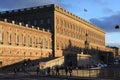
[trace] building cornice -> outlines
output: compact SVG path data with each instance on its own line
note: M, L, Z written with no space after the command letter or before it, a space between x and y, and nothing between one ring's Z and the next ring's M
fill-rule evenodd
M95 25L94 25L87 21L79 17L74 14L73 14L66 10L56 5L54 5L55 11L59 12L67 16L72 18L73 19L82 23L92 28L100 31L104 33L106 32L102 29L103 28L98 27Z
M39 32L46 33L51 35L51 34L49 30L45 31L45 29L39 29L39 27L35 28L34 26L28 27L28 25L27 23L24 27L20 21L19 24L15 24L15 21L10 22L9 23L7 19L3 19L5 20L0 20L0 23L4 24L13 25L15 26L13 27L19 28L17 27L22 28L30 30L33 30Z
M50 8L54 8L54 10L59 12L71 18L84 24L94 29L103 33L105 33L105 32L102 28L98 27L95 25L94 25L87 21L79 17L74 14L73 14L70 12L62 8L55 4L49 4L51 5L46 5L34 7L27 8L12 10L0 12L0 15L7 14L20 12L27 11L35 10L42 9Z

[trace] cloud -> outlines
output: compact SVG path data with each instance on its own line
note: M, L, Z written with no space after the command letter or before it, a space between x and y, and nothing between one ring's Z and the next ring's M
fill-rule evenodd
M120 42L116 43L118 42L113 42L115 43L106 43L107 46L119 47L120 49Z
M108 17L98 18L100 19L94 18L90 19L89 21L94 24L100 27L106 31L107 32L116 32L118 30L115 30L115 26L118 25L120 25L120 12L118 12L118 13Z
M108 14L113 13L115 12L113 10L109 8L105 8L103 11L103 12Z
M94 0L94 2L101 5L105 5L109 3L105 2L105 0Z

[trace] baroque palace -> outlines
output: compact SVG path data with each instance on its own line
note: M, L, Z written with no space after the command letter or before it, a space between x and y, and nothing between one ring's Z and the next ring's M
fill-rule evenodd
M39 59L45 57L51 57L49 56L57 57L69 54L77 54L81 52L82 51L86 53L89 51L89 53L93 53L97 52L95 50L103 52L103 51L107 51L111 50L107 48L105 46L105 31L102 29L94 25L75 15L54 4L50 4L52 5L47 5L35 7L20 9L2 12L0 14L0 19L1 17L0 24L0 61L2 66L4 66L16 63L21 61L25 59L32 59L30 60Z

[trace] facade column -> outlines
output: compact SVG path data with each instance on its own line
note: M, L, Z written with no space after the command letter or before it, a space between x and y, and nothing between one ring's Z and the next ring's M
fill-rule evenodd
M53 57L57 56L56 55L56 12L54 10L54 23L53 21L54 25L53 36Z

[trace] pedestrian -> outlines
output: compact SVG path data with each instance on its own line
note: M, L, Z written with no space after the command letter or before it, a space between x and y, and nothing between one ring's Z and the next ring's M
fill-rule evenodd
M54 75L55 71L55 67L53 66L51 70L52 70L52 75Z
M67 77L68 72L68 68L69 67L65 66L65 71Z
M47 75L50 75L50 67L48 67L47 70Z
M13 69L15 75L17 72L17 71L16 67Z
M72 75L72 67L69 67L69 73L71 77Z
M37 76L39 75L39 68L38 66L36 70Z
M59 75L59 68L60 67L56 66L56 75Z

